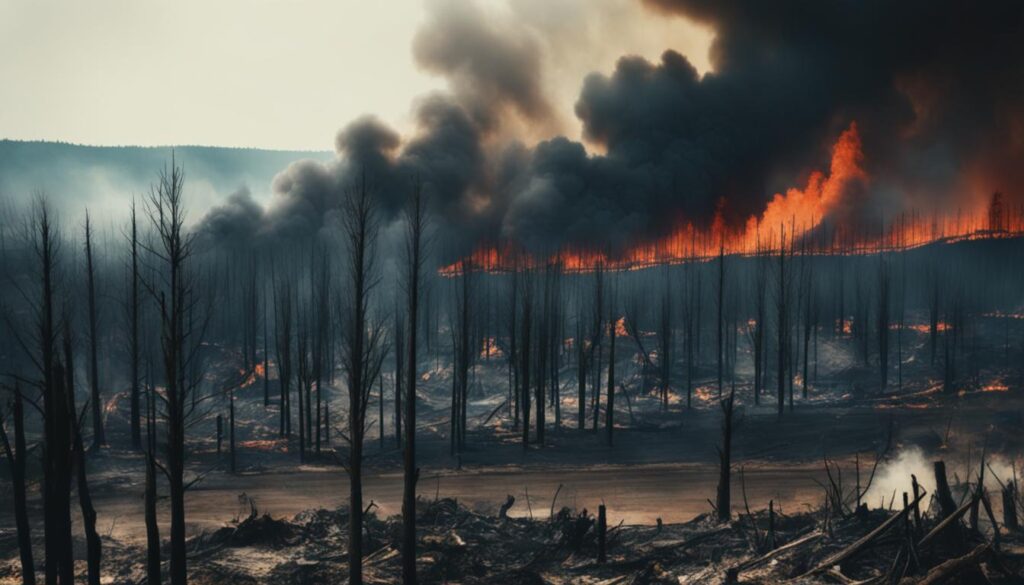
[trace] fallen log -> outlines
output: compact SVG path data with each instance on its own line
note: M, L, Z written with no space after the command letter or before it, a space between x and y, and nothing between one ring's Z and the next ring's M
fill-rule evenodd
M937 585L967 569L976 566L984 554L988 552L991 544L985 543L978 546L968 554L960 557L948 560L934 567L923 577L919 579L905 578L900 581L900 585Z
M735 568L740 572L747 571L776 557L784 553L821 538L825 534L821 531L815 530L789 543L774 549L763 555L740 564Z
M898 522L904 519L911 508L905 507L860 539L834 554L828 557L816 566L800 576L807 577L827 570L856 554ZM910 505L916 505L927 493L923 491Z

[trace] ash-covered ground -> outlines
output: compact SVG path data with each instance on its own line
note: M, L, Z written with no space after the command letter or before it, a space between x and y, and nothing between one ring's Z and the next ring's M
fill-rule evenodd
M944 560L962 557L985 545L973 563L995 582L1017 572L1017 535L1003 526L1002 488L1015 479L1022 434L1020 379L1012 346L1003 343L1024 331L1016 315L978 316L977 336L990 342L965 350L957 391L944 390L941 366L930 360L929 331L918 314L901 331L902 383L877 392L876 368L859 359L852 336L841 334L820 340L806 399L799 378L794 384L794 405L780 419L770 387L755 406L748 380L753 370L749 352L741 343L736 364L737 423L732 464L733 521L721 524L711 514L718 475L716 448L721 440L721 415L714 368L706 364L697 371L690 409L682 388L674 388L664 409L641 352L657 346L653 332L621 333L616 367L621 377L614 448L605 444L602 408L596 433L589 403L584 431L577 428L573 366L563 366L559 425L551 421L544 445L523 446L508 401L508 369L500 348L481 356L472 369L467 447L459 456L451 456L448 423L452 371L443 355L426 354L418 393L420 469L420 571L424 582L507 583L714 583L727 579L729 568L739 568L740 582L773 583L810 573L797 582L858 582L906 575L921 579ZM290 439L279 437L277 403L264 407L264 378L255 375L236 394L236 472L228 471L228 438L217 452L215 415L226 415L224 401L212 400L201 423L189 429L189 475L197 481L187 494L191 580L198 583L311 583L343 581L345 573L347 477L338 460L345 447L338 437L346 406L342 388L333 386L328 395L334 427L324 431L319 455L312 449L300 463L295 432ZM104 545L104 580L111 583L144 583L143 462L123 434L126 393L106 404L111 446L91 452L87 463ZM364 496L373 518L367 525L367 582L387 583L399 580L398 542L402 460L393 432L393 408L386 391L382 440L377 397L372 400ZM956 523L957 541L917 548L916 542L939 522L931 462L944 459L958 502L971 501L983 456L1001 550L996 557L993 526L983 510L971 530L968 515ZM814 568L902 510L901 493L911 493L912 473L927 494L918 505L923 518L908 530L902 520L834 570ZM17 547L10 508L0 510L0 583L18 583ZM230 350L215 348L210 385L235 374L239 357ZM607 509L607 561L598 564L596 511L602 503ZM30 488L32 521L43 517L38 490ZM76 534L76 557L84 574L84 545ZM276 397L276 367L270 361L269 393ZM862 492L866 510L858 511L853 494ZM161 501L161 526L166 526L167 502ZM33 532L41 551L42 528Z

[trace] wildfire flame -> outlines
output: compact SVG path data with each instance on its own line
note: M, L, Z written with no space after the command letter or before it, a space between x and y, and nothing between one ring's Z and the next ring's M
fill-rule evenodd
M838 222L834 225L825 224L857 189L871 180L863 167L864 155L857 126L854 121L838 138L833 146L828 174L818 170L812 173L803 189L795 188L774 195L760 215L751 216L740 229L727 227L719 212L708 229L684 223L667 236L652 242L638 243L615 258L596 250L566 248L546 258L535 257L510 244L478 247L471 255L438 269L442 276L457 276L467 271L508 272L554 264L569 272L588 272L599 268L607 270L635 270L657 265L707 260L720 254L747 255L778 250L784 245L801 254L863 254L909 249L936 242L952 242L970 239L997 238L1024 235L1024 215L1005 208L1000 195L996 194L990 202L969 213L958 211L955 216L933 215L929 217L914 212L900 215L886 228L871 236Z
M248 373L243 369L239 369L239 374L247 376L239 387L246 388L254 384L257 380L257 379L265 377L265 367L263 363L256 363L253 369Z

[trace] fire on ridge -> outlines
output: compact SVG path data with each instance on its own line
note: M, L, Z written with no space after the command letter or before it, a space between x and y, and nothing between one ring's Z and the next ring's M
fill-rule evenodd
M804 188L795 187L774 195L760 215L753 215L739 228L728 227L719 212L708 227L700 227L686 221L666 236L647 242L638 242L620 254L611 254L594 247L566 247L550 255L531 254L511 242L477 247L473 253L439 269L439 274L448 277L458 276L465 271L509 272L555 264L567 272L588 272L598 269L616 271L641 269L654 266L707 260L721 255L748 255L777 252L782 248L793 254L867 254L911 249L933 243L1024 236L1024 212L1009 208L998 191L986 204L964 212L923 214L913 211L901 214L873 233L861 226L851 226L842 221L833 221L854 186L868 184L870 178L864 168L863 148L856 122L852 122L841 134L832 147L830 166L827 173L819 170L811 173Z

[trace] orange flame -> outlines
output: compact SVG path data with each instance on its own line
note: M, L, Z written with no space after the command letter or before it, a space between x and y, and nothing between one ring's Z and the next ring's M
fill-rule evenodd
M824 220L834 215L869 178L863 167L864 156L857 126L854 121L833 144L828 175L818 170L812 173L803 189L795 188L774 195L760 215L751 216L741 229L728 228L718 212L709 228L697 228L691 223L684 223L667 236L651 242L638 243L615 258L591 249L566 248L546 258L534 257L510 244L480 247L467 257L439 269L441 276L456 276L466 271L502 272L556 265L569 272L585 272L600 268L607 270L635 270L657 265L707 260L720 254L747 255L777 250L786 245L801 254L865 254L914 248L935 242L953 242L968 239L997 238L1024 235L1024 215L1005 208L999 193L969 214L959 210L955 217L935 215L926 217L915 212L900 215L881 233L868 235L841 224L823 226Z

